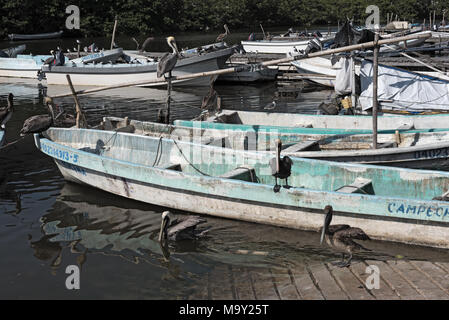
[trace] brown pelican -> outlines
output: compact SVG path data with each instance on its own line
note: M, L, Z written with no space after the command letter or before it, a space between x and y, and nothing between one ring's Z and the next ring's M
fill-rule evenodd
M166 74L166 73L170 73L174 68L177 62L178 56L179 56L179 52L174 37L171 36L167 38L167 40L168 45L172 48L173 52L171 54L169 53L165 53L160 59L158 63L157 70L157 77L159 78Z
M50 54L53 56L49 58L44 61L45 60L42 60L44 65L52 65L56 60L56 53L53 49L52 51L51 49Z
M146 51L145 50L146 48L150 42L154 40L154 37L148 37L144 42L142 45L142 46L139 51L140 52Z
M327 244L332 248L342 253L342 262L334 263L333 264L343 268L349 266L353 256L353 252L361 250L370 251L370 250L353 241L353 239L362 240L371 240L361 228L353 228L348 225L337 225L329 226L332 220L333 212L332 206L326 206L324 210L325 218L323 228L320 229L321 235L321 245L325 239ZM349 259L345 262L344 260L345 254L349 254Z
M225 33L221 34L216 38L216 42L221 42L227 37L230 32L227 25L226 24L224 25Z
M21 136L24 136L28 134L41 133L45 131L53 125L55 117L54 114L53 108L52 108L50 103L48 103L47 106L49 110L50 114L48 115L39 115L33 116L25 120L23 127L20 132Z
M0 129L5 129L5 127L6 123L10 120L13 114L14 109L13 105L13 101L14 95L11 93L9 93L7 100L8 104L7 107L4 107L0 108Z
M200 217L196 216L189 216L182 218L175 219L170 212L168 210L162 214L162 219L160 231L159 236L159 242L163 242L165 240L175 241L188 240L194 240L203 237L207 232L207 230L197 230L196 228L197 226L206 222L206 220Z
M276 158L274 158L270 161L270 165L272 172L272 176L276 177L276 183L274 188L274 192L279 192L282 186L278 185L277 179L285 179L287 184L283 187L289 190L290 186L288 184L288 178L291 174L291 168L293 163L291 159L287 156L286 156L281 159L281 155L282 143L280 139L277 139L275 143L276 147Z

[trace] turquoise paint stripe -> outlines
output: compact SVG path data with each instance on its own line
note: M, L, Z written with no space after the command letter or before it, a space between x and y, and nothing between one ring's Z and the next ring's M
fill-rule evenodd
M305 134L341 135L342 134L372 134L373 130L347 129L317 128L300 128L281 126L251 125L230 124L182 120L176 120L173 125L199 129L212 129L225 130L240 131L269 132ZM449 131L449 128L445 129L431 129L409 130L398 130L400 133L415 133L438 132L442 132ZM394 134L397 130L379 130L378 134Z
M449 223L449 204L444 202L354 194L344 194L335 192L294 188L289 190L283 189L279 194L273 193L273 186L241 181L223 179L212 177L199 176L145 166L101 156L71 148L42 138L40 142L40 150L52 157L72 165L111 175L158 186L204 194L218 196L236 200L240 199L262 204L273 204L284 206L318 209L322 209L327 205L332 205L336 211L359 214L365 216L393 217L398 218ZM322 166L326 166L326 162L321 162ZM415 170L403 170L412 173ZM272 215L276 215L275 208ZM362 168L367 166L356 166ZM321 165L317 161L317 166Z

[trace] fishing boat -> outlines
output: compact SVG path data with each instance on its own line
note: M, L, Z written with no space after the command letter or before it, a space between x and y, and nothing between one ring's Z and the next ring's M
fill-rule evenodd
M67 84L67 80L66 75L70 75L73 85L78 86L106 86L120 84L128 82L147 81L151 82L157 78L157 61L151 59L145 60L139 59L134 60L129 63L116 63L112 62L94 63L74 62L70 61L63 66L44 66L42 70L46 76L48 84ZM203 54L193 55L178 59L177 63L173 71L173 76L177 76L195 73L211 71L223 68L228 58L234 53L235 47L229 47L224 49L213 51ZM174 86L191 85L210 85L211 77L196 78L198 79L177 80L173 81ZM140 86L161 86L160 82L158 83L144 84ZM215 81L216 77L211 79Z
M16 55L23 53L26 49L26 45L21 45L19 46L13 47L5 49L1 49L0 52L0 57L3 58L14 58L18 56Z
M286 130L271 128L266 129L260 128L235 126L225 129L210 128L197 122L175 121L175 125L169 125L110 117L105 117L97 129L125 132L149 136L169 138L184 141L197 142L202 144L220 146L233 149L266 152L274 152L276 148L275 143L276 139L281 139L284 148L282 154L304 158L309 158L339 162L348 162L402 167L410 168L449 171L449 129L436 130L432 129L424 130L416 130L386 131L378 133L378 149L372 149L372 135L364 133L370 131L358 130L298 128Z
M202 127L227 128L232 125L253 126L260 129L273 127L310 128L342 129L353 130L350 128L357 128L357 130L372 130L372 117L359 115L354 116L346 115L322 115L283 113L276 113L249 111L230 110L225 109L215 113L202 115L194 120L203 120ZM449 114L414 115L387 114L378 116L378 130L396 130L402 128L417 129L444 129L448 127L449 119ZM175 123L182 126L189 122L180 121ZM356 133L364 133L360 131Z
M57 32L50 33L32 34L9 34L8 37L11 41L24 40L35 40L50 39L54 39L59 38L63 35L63 31L59 31Z
M217 81L224 82L238 82L249 83L267 81L274 81L278 73L278 68L262 68L264 69L257 70L245 71L227 74L221 75L218 77ZM230 68L239 66L239 64L233 63L227 63L224 68Z
M91 186L123 197L164 207L220 217L306 230L317 230L322 226L324 218L323 208L330 204L334 209L334 219L338 222L362 228L371 238L445 248L449 248L449 202L431 199L447 194L449 187L449 173L330 162L308 159L292 158L291 175L288 180L290 188L283 188L277 193L273 192L274 179L270 165L273 154L234 150L175 140L100 130L50 128L44 136L35 134L35 143L38 149L52 158L66 180Z
M23 55L19 54L14 58L0 58L0 77L28 78L35 79L39 79L42 67L45 60L52 56L46 55L38 55L34 56L30 55Z
M284 39L282 40L265 40L245 41L241 41L244 50L251 53L253 52L271 54L287 54L294 51L298 52L300 51L304 51L310 43L310 39L305 40L289 39ZM332 40L333 38L332 36L328 37L321 37L318 39L322 42L326 42Z

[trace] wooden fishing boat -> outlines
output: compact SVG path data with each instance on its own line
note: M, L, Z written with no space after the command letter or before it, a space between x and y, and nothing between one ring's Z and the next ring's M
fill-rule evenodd
M258 126L259 128L270 127L312 128L341 129L346 129L357 128L357 130L372 130L372 116L352 116L344 115L340 116L328 115L295 114L289 113L276 113L230 110L223 110L214 114L199 117L195 120L204 120L204 126L219 128L225 128L229 125ZM401 128L413 128L417 130L424 129L444 129L448 127L449 119L449 114L416 115L385 114L378 117L378 130L395 130ZM179 125L185 125L185 122L175 122Z
M305 50L309 44L310 39L305 40L301 40L293 39L294 40L286 39L281 40L267 40L245 41L241 41L242 46L246 52L252 52L272 54L287 54L294 51L298 51ZM325 42L333 39L333 37L321 37L319 41Z
M42 69L46 76L48 84L67 84L67 80L66 75L70 75L73 85L78 86L82 85L91 86L103 86L114 85L128 82L147 81L151 82L157 78L157 62L151 59L145 62L139 61L135 63L123 63L117 64L111 63L101 64L67 63L63 66L44 66ZM231 47L199 55L191 56L179 59L173 71L173 76L178 76L193 73L212 71L223 68L228 58L234 53L235 47ZM202 78L173 81L174 86L189 85L210 85L211 77L202 77ZM141 86L161 86L161 84L144 84ZM217 77L213 77L214 82Z
M248 83L266 81L274 81L278 73L278 69L264 68L260 70L248 71L244 71L235 73L220 75L217 80L221 82L241 82ZM224 68L238 67L239 64L230 63L226 64Z
M17 55L17 58L0 58L0 77L6 77L25 78L38 79L41 70L43 65L43 61L44 61L52 56L46 55L38 55L34 56L28 55Z
M26 45L20 45L18 46L5 49L0 49L0 57L3 58L16 58L18 54L19 54L23 53L26 49Z
M32 34L9 34L8 37L11 41L24 40L35 40L50 39L54 39L59 38L63 35L63 31L59 31L57 32L50 33Z
M282 188L278 194L273 191L274 180L270 166L271 154L235 150L173 140L122 133L88 129L70 129L50 128L45 137L34 135L37 149L53 158L65 179L97 188L124 197L165 207L203 214L299 229L318 230L323 224L323 208L327 205L333 206L335 223L343 223L362 228L371 238L440 247L449 249L449 202L431 200L446 193L449 188L449 173L443 172L336 163L309 159L292 158L291 175L289 179L290 189Z
M372 149L372 134L357 134L355 130L350 134L348 130L336 129L330 130L303 128L284 131L271 128L267 130L260 128L234 126L228 129L217 129L204 126L202 122L195 122L175 121L181 125L169 125L110 117L106 117L98 128L103 130L120 131L149 136L168 138L241 150L262 151L276 151L275 140L280 138L284 147L283 154L304 158L309 158L339 162L348 162L402 167L409 168L449 171L449 129L440 131L436 130L406 130L385 132L378 135L378 149Z

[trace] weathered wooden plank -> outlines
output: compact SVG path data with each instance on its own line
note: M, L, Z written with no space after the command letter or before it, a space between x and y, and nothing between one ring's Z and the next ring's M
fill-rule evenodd
M302 299L309 300L322 300L325 298L320 291L319 287L314 284L314 280L311 278L309 274L305 268L303 269L296 268L293 270L289 270L290 275L299 295Z
M374 298L364 287L362 283L358 280L350 270L349 268L341 268L333 266L329 264L326 264L327 268L328 268L330 273L332 274L336 281L342 289L348 296L351 300L373 300Z
M319 146L318 141L314 140L315 141L302 141L291 146L287 148L282 151L284 153L293 153L301 151L312 151L319 150Z
M253 300L256 298L254 293L252 281L251 277L250 277L247 269L241 268L231 267L232 273L233 275L235 291L237 300Z
M395 291L393 286L385 280L382 276L382 271L380 267L381 262L375 265L379 267L380 275L380 285L379 289L368 289L365 283L369 275L365 272L368 265L365 263L355 263L350 266L350 270L365 288L368 291L377 299L382 300L395 300L400 299L399 295Z
M218 266L210 272L209 284L211 292L211 300L231 300L234 298L232 292L229 275L227 267L223 266Z
M442 269L430 262L424 261L410 261L410 264L416 269L422 273L429 280L442 291L446 293L440 297L442 299L449 300L449 274L443 271Z
M309 270L315 279L317 284L320 288L321 292L326 300L346 300L350 298L348 296L337 283L327 268L324 264L322 264Z
M272 278L270 271L266 269L260 270L251 270L250 273L253 280L254 287L256 294L256 300L279 300L280 298Z
M287 269L275 269L271 270L273 278L279 293L281 300L296 300L301 299L292 280L289 273Z
M400 279L405 283L407 283L418 295L417 299L424 299L428 298L421 288L414 283L411 279L411 277L416 277L416 274L412 274L408 272L410 272L417 271L410 265L408 265L408 267L403 265L402 261L386 261L386 263L395 273L398 277ZM411 299L414 299L417 297L411 292L409 293L412 295ZM409 299L411 298L408 297L403 297Z
M422 300L424 297L417 292L413 286L412 286L406 281L393 269L390 266L387 262L375 261L367 260L366 263L368 265L375 265L379 267L380 271L380 276L389 287L398 294L401 299L414 300Z

